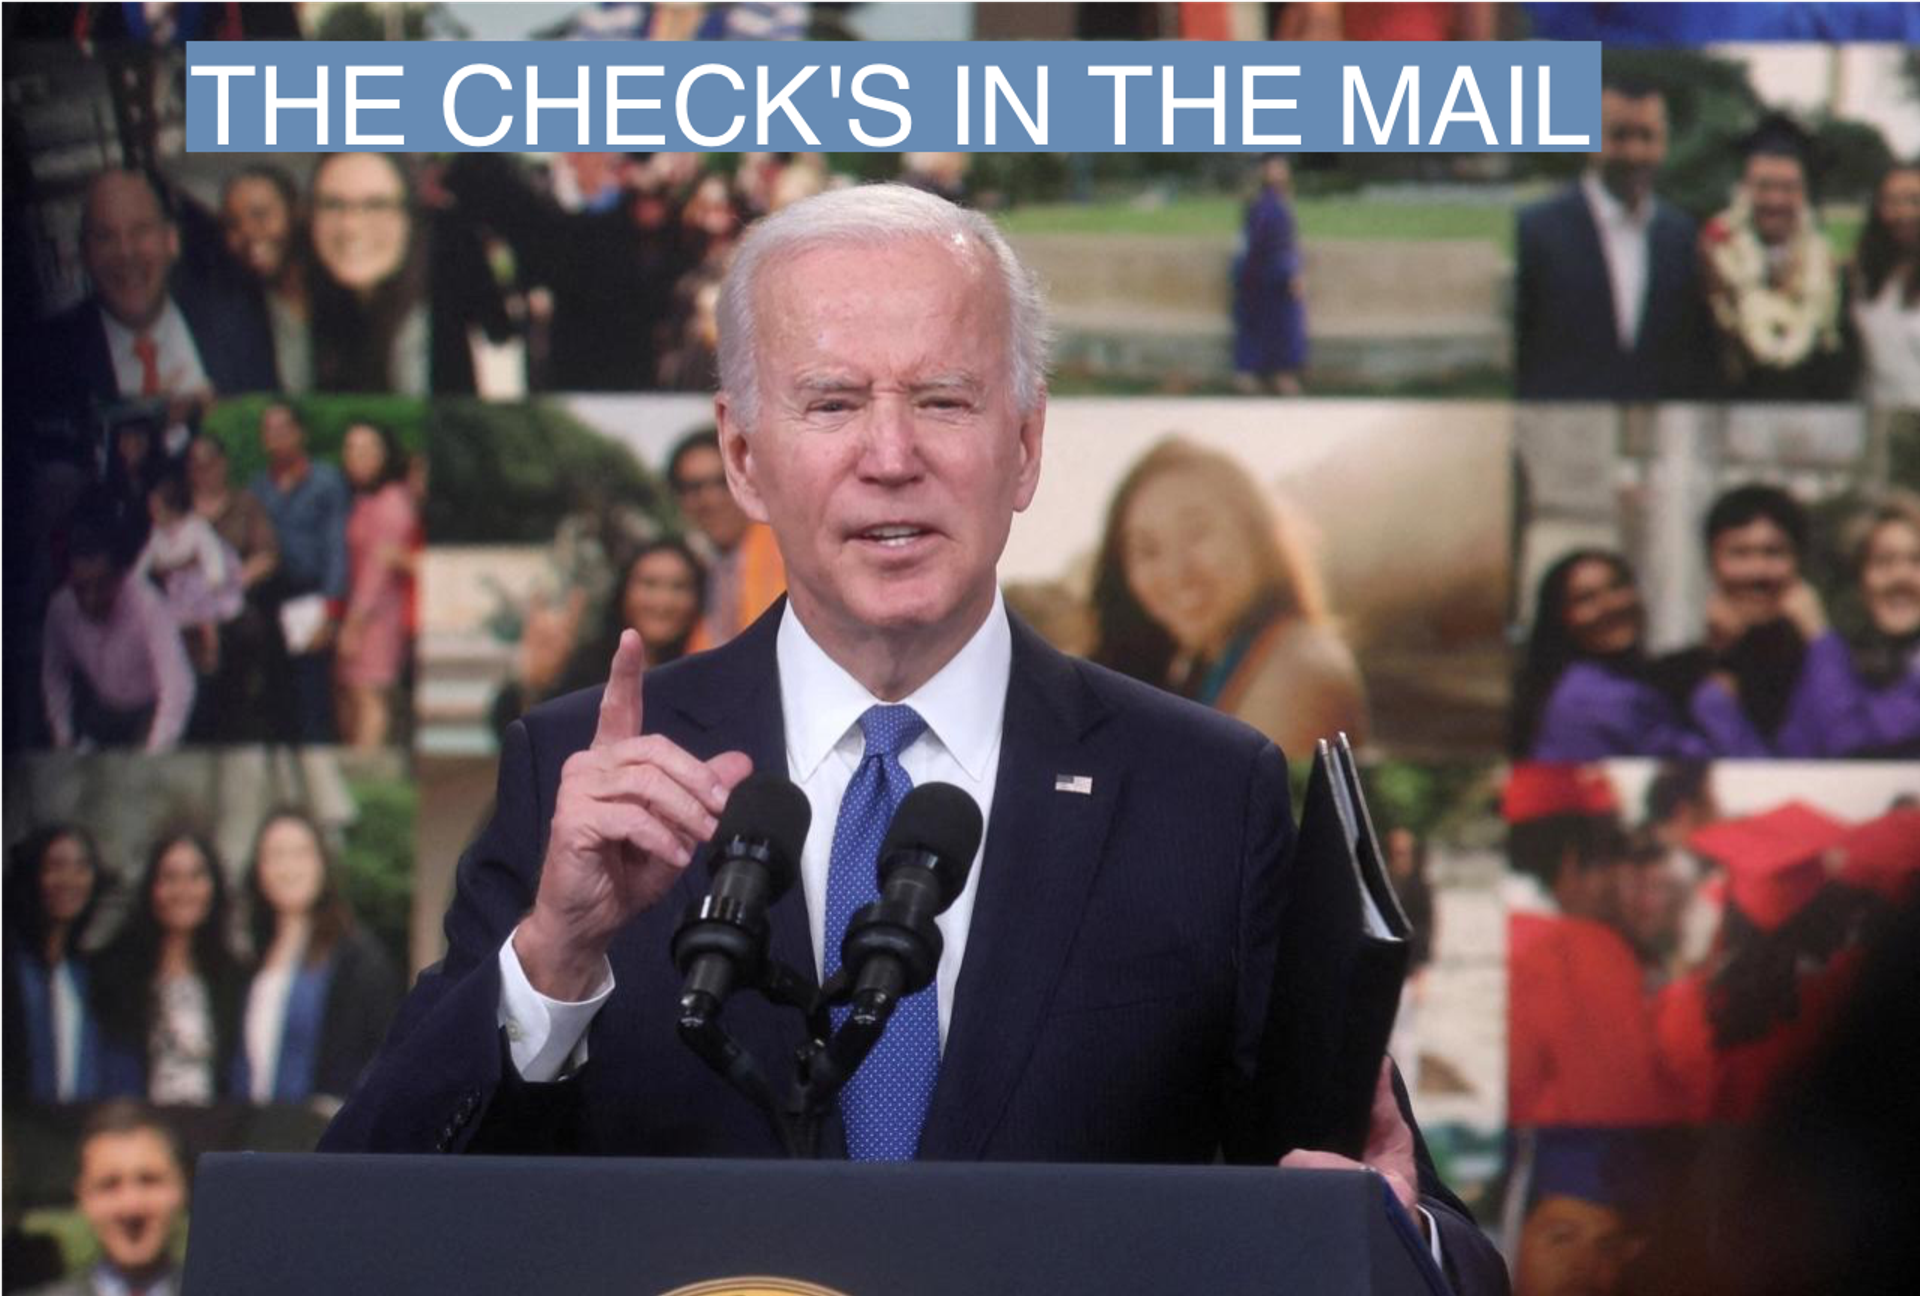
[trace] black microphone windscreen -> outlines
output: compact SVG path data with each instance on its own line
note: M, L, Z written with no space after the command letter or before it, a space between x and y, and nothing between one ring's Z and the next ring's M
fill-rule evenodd
M949 905L963 886L982 837L983 823L979 807L970 795L949 783L929 782L916 786L905 795L893 818L879 856L882 862L898 851L924 850L944 861L943 879L951 893L944 898Z
M760 838L768 842L785 878L775 888L783 891L798 875L799 865L811 818L811 805L804 792L785 777L765 772L754 772L732 790L714 836L716 843L737 838Z

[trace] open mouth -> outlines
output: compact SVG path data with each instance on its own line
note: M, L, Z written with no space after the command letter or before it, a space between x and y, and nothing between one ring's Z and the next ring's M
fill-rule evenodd
M856 534L858 540L889 550L903 550L934 534L928 529L911 524L887 524L868 528Z

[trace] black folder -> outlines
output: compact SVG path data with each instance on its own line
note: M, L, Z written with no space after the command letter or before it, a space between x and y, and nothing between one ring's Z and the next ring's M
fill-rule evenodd
M1411 928L1390 884L1380 845L1364 800L1351 747L1344 735L1317 743L1290 870L1287 901L1280 916L1276 968L1260 1065L1264 1078L1255 1088L1268 1108L1268 1150L1277 1155L1296 1147L1333 1151L1358 1159L1365 1145L1373 1094L1392 1031L1409 962Z

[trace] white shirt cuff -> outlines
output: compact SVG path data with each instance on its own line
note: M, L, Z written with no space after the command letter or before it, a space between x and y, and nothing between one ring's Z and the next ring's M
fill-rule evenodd
M498 1014L499 1025L506 1031L512 1063L523 1081L546 1084L571 1074L587 1061L587 1033L591 1022L615 987L609 963L603 957L601 977L593 993L586 1000L571 1002L548 998L531 985L519 960L510 934L500 950L501 995Z

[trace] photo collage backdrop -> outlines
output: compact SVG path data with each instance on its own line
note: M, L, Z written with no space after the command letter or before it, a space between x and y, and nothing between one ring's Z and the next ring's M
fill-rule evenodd
M1393 1048L1442 1171L1508 1253L1522 1296L1588 1273L1601 1293L1641 1291L1686 1259L1671 1230L1735 1199L1724 1175L1889 953L1920 857L1920 169L1920 62L1863 7L1852 28L1592 6L880 4L167 6L60 5L6 14L5 526L6 1210L57 1274L92 1254L71 1203L76 1131L94 1102L121 1095L155 1104L190 1150L306 1150L375 1048L410 977L439 956L456 861L490 810L498 734L531 705L601 681L621 628L638 629L654 662L722 643L780 595L778 551L733 505L710 447L718 282L752 221L831 186L897 179L989 211L1046 282L1057 336L1044 475L1000 565L1007 605L1060 647L1235 715L1283 744L1299 792L1315 738L1348 733L1415 942ZM221 39L1605 39L1609 146L1601 158L987 154L186 155L182 40ZM184 1010L154 951L188 926L199 993ZM187 915L156 898L175 874L212 882ZM255 1007L298 983L308 997L271 1030ZM55 1020L55 983L84 1011Z

